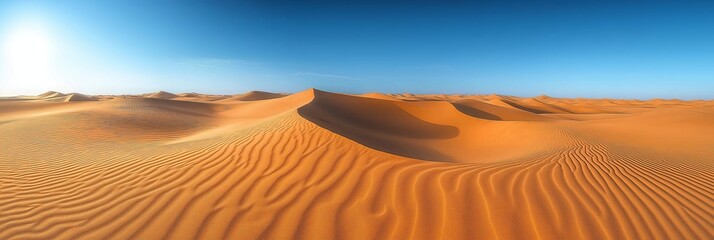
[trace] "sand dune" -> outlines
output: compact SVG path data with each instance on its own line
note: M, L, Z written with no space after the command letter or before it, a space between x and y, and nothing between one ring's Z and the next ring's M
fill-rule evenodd
M250 91L250 92L243 94L237 95L227 99L226 100L248 101L252 101L263 100L278 98L286 96L284 94L274 93L259 91Z
M63 97L67 95L59 92L51 91L49 91L39 95L38 94L38 98L42 98L46 99L48 98Z
M288 96L259 92L222 100L226 97L197 94L179 96L164 92L138 97L126 96L100 97L52 92L0 103L0 239L446 239L713 239L714 231L714 101L583 99L562 99L543 96L535 97L392 94L345 95L311 89ZM57 97L94 99L99 101L53 101Z
M548 117L517 109L508 108L476 100L468 99L464 100L458 100L453 102L455 107L462 112L468 115L479 118L492 120L515 121L545 121L552 120Z
M167 99L171 99L179 97L179 96L172 93L167 92L163 91L161 91L154 93L150 94L146 94L149 95L146 97L150 98Z
M71 94L67 94L64 101L66 102L83 101L94 101L99 100L96 98L91 96L83 95L85 94L73 93L69 93Z
M358 96L369 98L372 98L386 100L395 101L399 101L401 100L397 98L389 95L378 93L366 93L368 94L363 94Z

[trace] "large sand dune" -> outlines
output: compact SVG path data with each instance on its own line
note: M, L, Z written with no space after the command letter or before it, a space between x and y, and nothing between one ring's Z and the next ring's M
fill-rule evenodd
M534 98L499 96L386 94L344 95L312 89L286 96L262 91L233 96L160 93L130 96L91 96L50 92L35 97L0 98L0 239L445 239L714 239L714 101L563 99L542 96Z

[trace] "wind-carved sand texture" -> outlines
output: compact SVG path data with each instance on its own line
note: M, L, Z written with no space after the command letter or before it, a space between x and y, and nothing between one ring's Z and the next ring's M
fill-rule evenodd
M310 89L293 95L255 92L232 96L159 93L131 96L91 96L50 92L34 97L1 98L0 103L0 239L553 239L714 239L714 101L582 99L524 98L506 96L382 94L344 95Z

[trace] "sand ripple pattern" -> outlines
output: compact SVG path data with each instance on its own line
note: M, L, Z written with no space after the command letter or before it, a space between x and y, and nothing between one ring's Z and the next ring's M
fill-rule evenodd
M239 131L227 137L177 145L159 145L112 156L92 164L72 163L72 155L51 156L53 162L0 154L0 239L710 239L714 238L714 172L710 165L698 166L651 160L608 145L582 131L564 128L559 136L570 145L551 149L518 161L484 164L443 163L414 160L370 149L315 125L294 112L288 112L254 127Z

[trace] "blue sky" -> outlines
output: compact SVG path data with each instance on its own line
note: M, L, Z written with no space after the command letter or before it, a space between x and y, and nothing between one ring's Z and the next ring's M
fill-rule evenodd
M558 97L675 98L691 99L714 98L714 13L714 4L703 2L615 2L601 1L594 3L563 1L493 1L461 3L368 1L364 2L278 1L210 2L146 1L1 1L0 6L0 40L3 45L0 64L0 95L36 94L49 90L95 94L139 93L159 91L229 94L253 90L293 92L312 87L332 91L352 93L383 92L503 94L525 96L545 94ZM37 42L41 48L26 42Z

